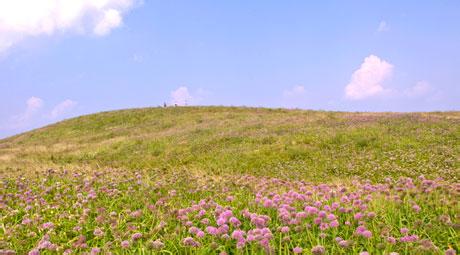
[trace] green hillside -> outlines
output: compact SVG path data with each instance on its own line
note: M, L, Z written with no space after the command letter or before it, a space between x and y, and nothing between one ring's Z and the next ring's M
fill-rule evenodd
M459 179L460 131L460 112L410 113L355 113L234 107L170 107L135 109L107 112L78 117L0 141L0 172L3 176L28 172L32 169L59 168L99 169L112 168L131 170L174 171L180 169L210 174L235 173L315 180L320 180L356 176L377 180L387 176L417 176L421 174L434 177L440 176L451 179Z
M125 110L101 113L75 118L0 141L0 254L238 254L455 254L459 249L460 240L458 218L460 210L459 156L460 152L460 112L426 113L352 113L275 109L221 107L169 107Z

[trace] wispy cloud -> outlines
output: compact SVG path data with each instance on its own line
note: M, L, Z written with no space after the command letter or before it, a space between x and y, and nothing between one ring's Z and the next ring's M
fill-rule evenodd
M139 1L137 0L106 0L98 1L76 0L71 1L67 0L40 1L20 0L15 0L13 1L0 1L0 52L4 51L26 38L30 37L53 34L71 31L79 33L85 33L89 31L94 34L100 36L107 35L113 29L120 26L123 21L123 15Z
M385 89L382 83L392 75L393 71L393 65L385 61L374 55L369 55L371 56L366 57L360 67L352 74L351 79L349 83L345 88L345 98L352 100L359 100L375 96L384 94L390 90Z
M417 97L424 96L428 94L434 90L434 88L426 81L418 81L414 86L404 91L403 94L409 97Z
M20 129L26 127L38 113L43 107L44 103L42 99L38 97L32 96L26 102L26 109L21 114L13 116L9 122L10 123L7 123L6 129Z
M69 113L74 109L77 104L75 101L68 99L61 102L51 109L53 110L47 112L44 108L45 103L43 99L35 96L31 96L26 102L26 106L22 113L15 115L11 117L4 123L0 126L0 130L7 131L7 133L15 132L15 133L19 132L39 126L50 122L51 121L55 121Z
M283 97L288 98L296 97L301 96L303 96L305 94L305 90L304 86L298 85L286 90L284 90L283 93Z
M281 104L285 107L291 108L306 107L306 106L311 104L311 94L307 92L304 86L302 85L297 85L287 89L283 90L282 95L282 99Z
M387 25L386 21L381 21L379 24L378 28L377 29L378 32L386 32L390 30L390 28L388 24Z
M52 109L51 114L50 113L51 118L55 119L67 113L73 109L77 104L78 103L72 100L68 99L58 104Z

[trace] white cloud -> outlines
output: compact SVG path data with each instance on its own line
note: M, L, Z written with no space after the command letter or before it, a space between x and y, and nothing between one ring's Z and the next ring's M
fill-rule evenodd
M34 96L30 98L29 98L26 103L27 104L27 108L26 112L34 112L42 107L44 103L42 99Z
M77 104L77 102L68 99L64 101L55 106L51 112L51 118L53 118L53 119L63 115L64 114L72 110Z
M390 30L390 28L386 22L387 21L381 21L379 24L377 31L380 32L386 32Z
M50 112L45 114L44 109L44 100L35 96L31 96L26 102L26 107L22 113L12 116L7 122L0 125L0 131L6 131L6 133L10 133L13 131L14 133L21 132L25 130L45 124L70 112L78 103L69 99L63 101L55 106Z
M283 92L283 96L287 98L292 97L296 97L301 96L305 94L305 90L304 86L298 85L288 90L284 90Z
M94 27L93 32L97 35L102 35L100 36L107 35L111 30L112 29L118 27L121 23L122 22L122 18L120 12L117 10L112 9L104 11L104 15L101 21Z
M189 105L196 105L200 103L206 98L213 94L209 91L201 88L199 88L193 91L190 91L186 86L182 86L171 92L169 104L172 105L182 106Z
M404 94L410 97L418 97L426 95L430 92L434 90L433 89L430 84L426 81L419 81L412 87L404 91Z
M12 119L9 125L8 125L10 129L13 129L22 128L28 125L31 120L39 111L43 106L44 105L44 101L40 98L33 96L27 100L26 103L26 107L25 111L21 114L12 117Z
M139 0L0 0L0 52L4 51L24 39L28 37L44 35L51 35L60 32L65 32L70 31L84 33L89 30L96 35L106 35L113 29L122 24L122 15L130 9Z
M187 105L191 103L193 99L193 98L189 92L187 87L183 86L182 86L177 89L171 92L171 104L181 106Z
M385 61L374 55L369 55L371 56L366 57L358 70L355 71L352 75L350 83L345 87L345 98L352 100L358 100L363 99L374 96L381 95L388 91L383 87L382 83L392 75L393 69L393 65Z

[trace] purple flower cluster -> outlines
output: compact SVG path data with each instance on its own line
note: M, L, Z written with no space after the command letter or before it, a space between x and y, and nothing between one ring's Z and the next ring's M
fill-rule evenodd
M455 240L456 212L460 195L460 185L438 180L402 178L396 180L388 179L382 184L357 179L347 183L317 184L300 181L245 175L225 176L224 180L204 179L197 178L192 181L183 181L184 187L177 184L176 180L189 180L187 176L144 178L143 174L137 172L134 176L121 172L123 179L112 179L112 175L100 173L89 176L77 173L61 177L51 175L35 182L20 179L3 184L0 196L0 207L5 227L4 236L9 251L22 240L32 240L21 250L12 252L23 254L57 253L62 254L95 254L128 253L132 250L148 248L157 252L173 250L180 253L197 253L214 250L227 254L250 251L261 251L271 254L278 252L325 254L331 250L345 253L358 250L364 255L363 246L369 251L382 249L394 252L405 252L405 247L415 254L419 252L455 254L457 246L449 240ZM449 238L444 239L434 236L440 231ZM429 210L438 205L440 210Z

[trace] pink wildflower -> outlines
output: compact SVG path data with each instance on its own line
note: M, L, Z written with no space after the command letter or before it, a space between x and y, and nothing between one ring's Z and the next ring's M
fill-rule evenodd
M205 218L200 221L203 225L209 225L210 224L210 220L207 218Z
M135 241L142 238L142 234L138 232L139 233L136 233L132 234L131 238L134 242Z
M25 225L29 225L32 221L32 220L28 218L24 218L21 223L21 224Z
M267 200L264 200L263 205L266 209L267 208L273 207L273 201L269 199L265 199Z
M350 242L346 240L342 240L338 242L338 245L343 248L345 248L349 247L350 243Z
M226 223L227 221L227 219L222 217L219 217L217 220L217 225L221 226L222 225Z
M182 240L184 241L182 241L184 245L189 246L195 247L199 246L199 243L195 241L192 237L187 237Z
M327 217L329 221L332 221L336 219L336 216L333 214L329 214Z
M38 249L34 249L30 251L29 251L28 255L40 255L40 251Z
M372 236L372 232L368 230L366 230L362 232L362 236L366 238L371 238Z
M450 248L445 251L445 255L456 255L456 251L452 248Z
M199 230L196 234L196 235L198 238L202 238L206 235L205 234L202 230Z
M229 220L229 221L233 226L238 227L242 224L241 223L236 217L231 217Z
M199 230L200 229L194 226L193 226L187 231L191 234L196 234Z
M408 228L401 228L400 231L403 235L404 234L408 233L409 229L408 231Z
M324 211L320 211L318 214L319 217L321 218L325 218L327 215L328 214Z
M245 240L243 239L239 239L241 240L238 240L236 245L238 249L240 249L244 247L245 245Z
M306 212L300 212L296 213L296 218L298 219L302 219L307 217L308 216Z
M329 224L327 223L323 223L325 222L321 223L319 228L320 228L321 231L327 230L329 228Z
M322 221L323 220L319 217L318 217L316 218L315 218L313 222L315 223L313 224L319 225Z
M104 233L100 228L96 228L93 233L95 236L100 237L104 235Z
M299 254L303 252L303 249L300 247L297 247L293 248L293 253L295 254Z
M206 226L206 232L211 235L216 235L218 234L218 230L217 228L212 226L208 226L207 228Z
M290 229L289 228L288 226L283 226L282 228L281 226L280 232L283 233L288 233Z
M419 239L417 235L407 235L409 236L404 236L400 238L400 242L414 242L418 240Z
M142 216L142 212L141 210L137 210L133 212L129 215L133 218L140 218Z
M324 247L319 245L316 246L311 249L312 254L315 255L321 255L325 254L325 250L326 251Z
M156 240L151 242L150 245L153 249L158 250L162 249L165 246L163 242L162 242L158 239Z
M387 238L387 242L391 244L395 244L396 243L396 239L395 238L390 236L390 237Z
M125 249L129 248L130 244L131 243L127 240L125 240L121 242L121 246L124 250Z
M54 224L52 222L49 222L42 224L42 227L45 229L53 229L54 228Z
M234 239L239 240L244 239L244 231L240 230L234 230L231 236Z
M355 220L360 220L363 216L363 214L358 212L358 213L355 214L354 217Z
M335 228L339 226L339 222L336 220L335 220L330 223L330 227Z

